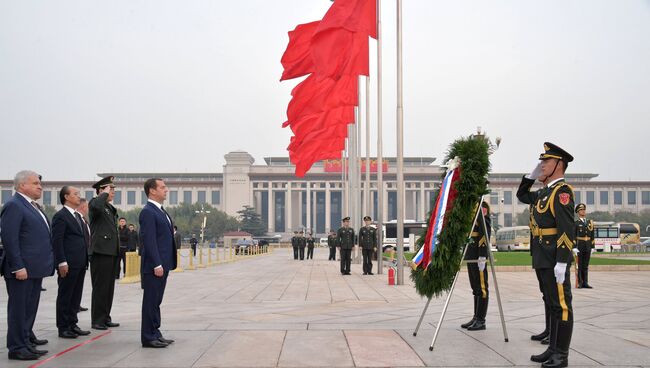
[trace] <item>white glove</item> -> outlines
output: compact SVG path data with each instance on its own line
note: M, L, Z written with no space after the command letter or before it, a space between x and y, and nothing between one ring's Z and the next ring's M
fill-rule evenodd
M596 251L595 250L593 247L591 250L591 254L592 254Z
M565 263L559 262L555 264L554 270L554 274L556 279L556 283L559 284L563 284L565 280L565 275L567 264Z
M480 272L482 272L485 270L486 264L486 257L479 257L478 260L478 267Z
M579 250L577 248L573 248L572 250L575 256L578 256Z
M542 172L541 166L542 164L541 160L531 172L530 174L526 175L526 178L534 180L537 180Z

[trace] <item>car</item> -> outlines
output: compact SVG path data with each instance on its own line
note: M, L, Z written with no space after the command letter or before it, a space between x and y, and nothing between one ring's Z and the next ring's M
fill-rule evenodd
M327 237L323 237L319 239L319 245L323 247L327 247L328 245L328 239Z
M650 251L650 239L645 239L641 244L641 251Z

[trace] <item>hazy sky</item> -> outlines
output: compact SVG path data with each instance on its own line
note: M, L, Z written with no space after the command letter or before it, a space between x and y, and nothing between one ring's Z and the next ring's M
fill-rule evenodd
M282 128L290 90L298 81L278 82L282 71L280 59L288 40L287 34L295 25L321 19L330 4L330 0L191 0L52 1L0 0L0 179L11 179L17 170L29 168L42 173L46 179L94 179L97 172L221 172L225 153L239 149L252 153L258 163L266 156L285 156L291 131ZM470 1L404 0L404 89L405 155L442 157L449 143L481 126L492 136L503 136L502 148L493 157L494 172L522 172L532 169L546 139L561 145L577 158L570 171L599 173L602 179L650 179L648 128L650 124L650 0L516 0ZM384 155L395 155L395 1L384 0L382 17L384 40ZM376 121L375 74L373 70L371 119ZM371 41L371 66L375 66L375 42ZM373 154L376 140L373 126Z

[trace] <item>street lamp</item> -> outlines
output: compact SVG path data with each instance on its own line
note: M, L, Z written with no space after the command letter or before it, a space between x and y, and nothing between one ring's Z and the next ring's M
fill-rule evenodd
M204 247L205 235L205 233L204 233L207 221L207 216L210 212L209 210L205 210L203 205L201 205L201 210L196 210L195 213L199 214L203 214L203 221L201 227L201 245L199 249L199 265L196 267L205 267L205 265L203 265L203 256L202 251Z

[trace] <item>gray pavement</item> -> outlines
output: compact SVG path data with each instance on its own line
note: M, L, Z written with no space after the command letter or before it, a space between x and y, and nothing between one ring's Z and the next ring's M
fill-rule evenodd
M273 253L197 270L171 274L162 308L164 336L177 341L166 349L142 349L139 340L141 293L140 284L121 284L117 286L112 318L122 325L107 332L93 330L90 336L73 340L58 339L55 324L56 279L47 278L35 328L37 336L51 340L45 347L51 352L38 362L27 363L10 361L6 359L6 292L0 293L0 367L28 367L35 363L40 367L403 367L438 366L496 367L539 366L529 360L529 355L543 351L545 347L531 341L528 336L543 329L543 309L533 272L499 272L498 277L510 341L504 343L495 295L492 289L487 331L469 332L460 328L460 324L471 318L471 293L466 274L461 275L434 351L428 350L445 298L434 299L418 336L411 336L425 302L416 294L410 282L403 286L387 286L387 275L362 276L361 265L352 265L352 276L340 276L338 262L327 261L327 250L317 248L314 261L294 261L286 248ZM574 290L574 311L576 320L569 366L650 367L650 272L591 272L590 282L595 288L591 290ZM80 327L90 328L90 312L81 312ZM88 279L82 305L90 307L90 283Z

